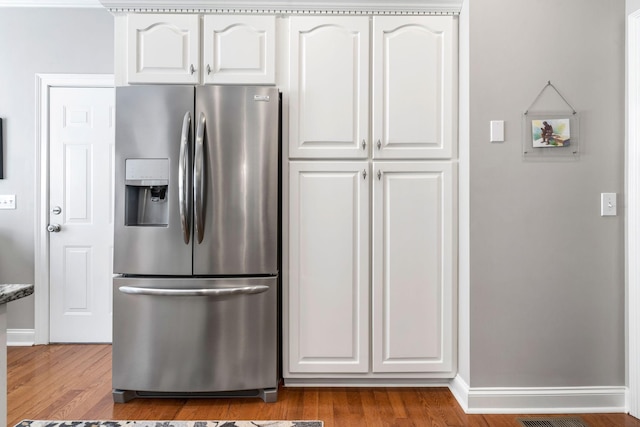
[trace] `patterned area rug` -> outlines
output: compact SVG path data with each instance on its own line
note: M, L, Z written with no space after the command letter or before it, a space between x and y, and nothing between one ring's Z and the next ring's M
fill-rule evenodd
M104 420L100 421L63 421L41 420L23 420L15 426L18 427L323 427L323 421L217 421L108 421Z

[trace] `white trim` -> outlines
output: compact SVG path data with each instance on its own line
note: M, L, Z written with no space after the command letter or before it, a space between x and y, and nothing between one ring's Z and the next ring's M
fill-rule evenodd
M468 405L469 391L470 387L469 386L460 375L456 375L449 383L449 388L452 393L462 408L465 413L468 413Z
M541 388L471 388L458 376L449 383L450 389L466 413L473 414L527 414L592 413L615 413L626 412L626 399L627 391L626 387L563 387Z
M458 133L458 255L457 295L456 299L458 304L457 313L457 331L458 341L456 354L457 366L457 372L465 378L470 378L470 280L470 180L470 113L469 108L470 100L469 45L469 1L465 1L461 10L458 25L458 107L457 111Z
M627 127L625 160L626 164L625 186L626 190L626 226L625 241L626 248L625 255L626 274L627 332L628 341L627 350L627 369L629 393L628 412L635 417L640 417L640 265L636 262L640 254L640 124L638 117L640 110L640 9L628 16L627 23L627 82L626 86L627 106L626 117Z
M49 128L48 124L49 110L49 88L54 87L114 87L114 75L100 74L36 74L36 96L35 149L36 157L35 180L35 227L34 238L35 268L34 295L35 301L34 344L49 344L49 238L46 229L48 220L49 158Z
M405 0L397 2L389 2L385 0L360 0L338 1L300 0L288 1L258 0L187 0L183 1L171 0L100 0L104 6L113 12L163 12L212 13L247 13L258 14L262 13L309 14L451 14L457 14L460 10L462 0Z
M7 346L33 346L35 343L35 329L7 329Z
M102 4L97 0L21 0L0 0L0 7L18 7L22 8L41 7L58 8L56 7L67 8L71 8L75 7L82 8L103 8Z
M286 387L447 387L449 384L449 380L445 378L441 379L414 379L408 378L404 379L398 378L361 378L363 379L350 378L346 379L342 378L285 378L282 384Z

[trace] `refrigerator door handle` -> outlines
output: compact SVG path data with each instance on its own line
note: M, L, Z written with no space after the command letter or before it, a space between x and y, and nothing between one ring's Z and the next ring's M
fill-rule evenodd
M203 296L220 297L238 295L246 295L263 293L269 290L269 286L263 285L256 285L254 286L249 286L209 289L173 289L151 288L124 286L118 287L119 291L126 294L137 295L166 296Z
M203 142L206 123L205 114L201 112L198 119L195 143L194 179L194 184L193 188L194 192L195 216L195 232L198 244L202 242L204 234L204 176L204 155L203 151L204 147Z
M189 193L189 179L190 169L189 165L190 157L191 113L186 111L183 121L180 146L179 165L179 180L178 184L179 190L179 209L184 243L189 245L191 231Z

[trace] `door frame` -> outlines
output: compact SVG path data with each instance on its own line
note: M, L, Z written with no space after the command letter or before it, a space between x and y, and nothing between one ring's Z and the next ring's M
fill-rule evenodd
M36 74L36 118L35 125L36 143L35 151L36 157L35 180L35 204L34 211L35 215L34 246L35 257L34 286L34 344L49 344L50 313L49 300L50 287L49 272L49 232L45 230L48 224L49 212L49 141L50 137L49 122L49 115L50 89L54 87L83 88L115 88L114 76L110 74Z
M640 264L634 261L640 259L640 121L637 117L640 113L640 9L627 14L627 73L626 86L626 144L625 151L626 167L625 176L626 198L625 266L626 286L627 362L626 360L628 393L627 404L627 410L632 416L640 417Z

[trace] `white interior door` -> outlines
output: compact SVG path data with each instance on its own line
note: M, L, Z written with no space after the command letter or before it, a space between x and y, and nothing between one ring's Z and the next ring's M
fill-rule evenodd
M113 88L57 88L50 88L49 130L50 138L49 236L50 270L50 342L111 342L112 302L111 294L113 238L113 178L115 97Z

